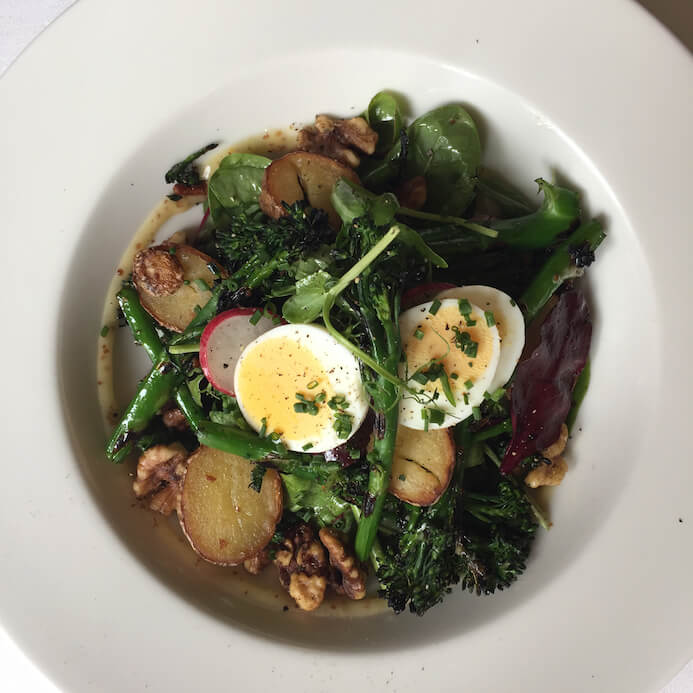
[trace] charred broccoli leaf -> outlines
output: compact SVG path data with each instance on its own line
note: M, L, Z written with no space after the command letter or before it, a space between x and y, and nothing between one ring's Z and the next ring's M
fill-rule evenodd
M207 152L217 147L218 143L211 143L194 152L181 161L173 165L165 174L165 183L178 183L189 186L198 185L201 181L198 171L193 165L195 160Z

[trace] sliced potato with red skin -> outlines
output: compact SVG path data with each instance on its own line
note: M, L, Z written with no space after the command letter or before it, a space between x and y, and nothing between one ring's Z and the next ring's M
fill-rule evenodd
M190 457L183 481L178 507L179 521L185 535L196 553L208 562L224 566L238 565L255 556L267 546L271 539L282 513L283 502L281 481L276 470L268 469L264 475L259 493L249 487L253 463L241 457L201 445Z
M282 202L289 204L307 198L308 203L315 208L323 209L328 215L330 225L337 230L341 225L341 221L330 201L330 197L334 183L342 177L359 184L359 178L351 168L335 160L320 154L299 151L290 153L271 163L265 170L259 204L264 213L275 219L285 214Z
M427 506L433 504L442 494L450 483L455 464L456 452L452 429L443 429L424 431L398 426L389 491L401 500L416 506Z
M175 258L183 270L183 283L172 293L165 295L155 295L146 289L142 281L138 281L137 272L132 275L142 306L159 324L175 332L183 332L196 314L196 306L203 307L211 297L211 292L195 284L196 279L202 279L210 288L217 277L208 267L208 262L219 268L220 276L227 276L214 259L190 246L184 245L165 245L167 251L174 251Z

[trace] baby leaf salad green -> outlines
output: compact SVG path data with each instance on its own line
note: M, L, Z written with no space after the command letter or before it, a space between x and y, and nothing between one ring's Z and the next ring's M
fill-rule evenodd
M284 509L267 550L272 557L300 523L333 530L362 567L370 566L374 588L396 612L426 613L459 583L467 592L486 595L509 586L524 570L537 527L551 525L523 482L524 475L555 463L543 454L566 420L572 425L586 389L591 323L586 302L575 281L591 263L605 234L599 221L584 218L577 192L538 177L539 204L518 188L482 166L482 143L471 113L459 103L441 105L408 123L400 97L384 90L373 96L362 117L378 138L370 153L359 151L357 177L340 177L330 185L329 204L340 222L336 229L325 209L311 206L309 196L285 201L268 217L262 202L272 161L264 156L235 152L225 156L208 180L204 248L214 272L211 295L181 332L172 331L145 306L140 285L128 279L117 297L123 317L153 363L108 440L105 453L114 463L175 438L191 452L200 444L246 458L256 465L250 487L259 493L271 468L282 481ZM416 383L438 383L424 416L423 432L443 422L439 402L456 403L451 386L458 374L446 372L438 356L417 371L418 382L402 374L407 362L400 320L404 308L420 302L432 316L442 307L436 291L479 284L506 292L519 307L529 330L542 335L538 348L521 360L516 372L449 429L445 450L451 450L450 472L433 500L414 504L393 492L393 473L397 450L402 398L421 400L425 392ZM370 410L362 425L353 429L346 396L327 398L315 381L288 403L309 418L330 408L343 443L325 453L287 447L280 431L253 428L236 397L213 383L200 364L200 338L217 315L244 308L253 326L263 319L290 325L317 325L356 359ZM195 161L205 147L167 172L167 180L200 183ZM456 325L450 347L476 358L478 344ZM175 406L188 425L179 435L164 425L164 414ZM422 203L409 206L401 191L414 180L425 193ZM482 316L489 328L504 327L488 308ZM459 313L472 326L470 303L460 298ZM561 411L557 417L547 394L560 395ZM417 327L413 338L422 339L425 333Z

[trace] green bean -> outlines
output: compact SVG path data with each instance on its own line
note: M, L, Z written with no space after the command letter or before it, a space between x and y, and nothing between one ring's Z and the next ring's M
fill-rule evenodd
M580 211L578 194L566 188L551 184L541 179L537 179L537 183L544 196L543 204L536 212L516 218L493 221L488 225L499 232L498 240L513 246L538 249L548 247L560 233L568 230L579 218Z
M117 299L121 309L131 329L136 342L141 344L152 361L156 363L161 357L163 346L151 318L141 305L137 291L131 287L123 287L117 295Z
M281 448L268 438L262 438L255 434L231 426L215 423L206 419L204 413L194 401L188 388L184 386L179 388L176 394L176 402L188 421L200 444L243 457L250 460L262 460L281 452Z
M570 250L588 244L590 251L594 251L605 238L605 234L600 223L595 220L583 224L574 231L554 252L545 263L521 297L520 302L524 308L527 324L540 312L550 298L566 279L577 276L575 267Z
M133 434L145 429L154 415L159 411L170 398L172 392L181 379L181 374L171 361L161 361L151 370L149 374L140 384L134 397L131 401L115 429L106 446L106 454L111 461L120 462L128 455L122 451L127 446L131 452L133 442L128 438Z

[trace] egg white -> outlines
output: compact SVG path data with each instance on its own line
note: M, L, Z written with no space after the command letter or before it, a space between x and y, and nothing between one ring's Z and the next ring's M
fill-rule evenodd
M250 426L260 432L263 427L262 418L266 419L265 427L268 434L276 430L287 449L295 451L323 452L343 444L358 430L368 411L369 400L362 383L358 360L323 328L316 325L290 324L278 326L258 337L243 350L236 365L234 375L234 389L241 412ZM326 403L332 395L342 395L348 402L343 411L352 417L351 434L346 438L340 438L334 427L335 413ZM316 416L294 411L294 406L298 401L294 394L299 391L311 401L324 390L327 398L318 404L320 414ZM297 355L300 351L305 356L308 352L313 358L308 361L319 364L319 368L307 367ZM264 371L259 371L256 364L267 355ZM302 435L292 435L289 431L293 428L302 430ZM306 387L314 381L320 382L313 388ZM248 379L257 376L253 385Z
M500 339L497 327L486 325L482 308L472 304L471 319L476 320L476 325L469 328L459 310L457 299L443 299L435 316L429 312L433 301L410 308L400 315L400 332L406 361L400 364L400 377L408 379L408 385L415 393L404 393L400 405L400 423L408 428L424 430L427 426L422 414L423 410L434 408L445 412L442 424L428 423L428 429L446 428L453 426L473 414L473 407L478 406L491 386L497 367L500 355ZM410 379L417 367L412 358L415 352L419 361L422 353L430 357L443 359L455 401L454 406L445 398L439 380L424 386ZM463 355L453 341L453 326L478 336L486 346L478 360ZM438 390L437 398L433 403L430 399L432 389ZM424 334L420 340L413 336L418 329ZM470 388L465 384L469 378L473 383ZM458 375L457 379L452 378L451 371Z
M505 385L510 379L521 356L525 342L525 322L522 312L513 299L507 294L490 286L476 285L471 285L444 290L436 296L437 300L466 298L469 302L478 306L483 311L489 311L493 313L500 336L500 356L496 372L489 386L490 393Z

